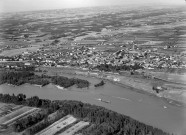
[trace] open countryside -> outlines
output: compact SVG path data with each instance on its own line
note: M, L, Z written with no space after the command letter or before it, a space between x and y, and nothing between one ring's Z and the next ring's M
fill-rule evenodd
M186 32L186 10L185 5L169 4L163 4L159 1L155 4L150 3L137 2L127 5L120 5L121 1L107 0L113 1L112 6L104 6L71 8L16 12L6 12L0 13L0 135L186 135L186 57L186 42L185 38ZM9 1L2 0L1 2L6 3L9 8L25 6L37 4L39 9L41 0L34 1L28 0L26 2L14 0L16 7ZM67 4L71 5L76 3L81 5L81 0L61 0ZM50 3L50 0L41 5L44 7L48 4L62 6L55 0ZM119 5L113 5L114 2ZM37 8L33 6L33 10Z

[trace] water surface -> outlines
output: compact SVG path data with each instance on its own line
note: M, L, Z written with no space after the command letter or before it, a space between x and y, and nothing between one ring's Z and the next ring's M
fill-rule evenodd
M76 87L72 87L67 90L62 90L51 84L41 88L37 86L26 84L16 87L6 84L0 85L0 92L3 93L15 94L22 93L26 94L28 97L37 95L41 98L49 99L54 100L76 100L105 107L131 117L135 119L145 123L159 128L172 133L176 133L179 135L186 133L186 110L184 107L180 107L170 104L166 101L156 97L145 94L139 93L120 86L116 85L112 83L108 82L103 86L98 88L94 88L94 84L98 83L101 80L94 78L80 76L68 75L63 76L72 77L76 77L87 80L91 82L90 88L86 89L77 89ZM102 100L110 101L110 103L106 103L98 101L99 98L104 99Z

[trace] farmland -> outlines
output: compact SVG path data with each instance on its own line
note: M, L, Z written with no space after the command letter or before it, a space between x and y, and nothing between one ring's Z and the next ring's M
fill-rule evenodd
M47 117L36 124L28 128L21 133L26 134L34 134L38 132L39 130L40 132L41 133L40 129L41 131L42 129L42 132L46 131L49 127L51 125L55 123L55 121L57 121L61 118L65 116L63 113L59 113L59 111L57 111L53 113L48 115ZM36 130L33 129L38 129Z
M47 128L35 135L54 135L54 134L70 124L71 124L76 121L76 120L77 119L72 116L67 116L63 118L53 124Z
M1 114L0 119L0 135L11 134L15 134L12 130L11 128L14 123L18 120L23 119L21 118L27 117L32 114L40 110L41 109L30 107L25 106L21 105L9 104L0 103L0 110Z
M72 135L79 134L88 135L88 133L98 134L106 132L113 132L117 131L117 127L112 127L114 123L118 122L119 126L125 123L128 126L132 125L133 131L131 132L143 132L152 134L157 135L170 135L156 128L150 128L146 127L146 125L142 123L138 123L137 121L133 120L129 117L113 112L102 107L95 106L95 105L86 104L77 101L57 100L52 101L47 99L41 99L35 96L35 97L26 98L26 94L22 101L15 99L18 98L19 100L19 96L11 95L13 96L0 94L0 101L6 103L7 102L12 103L13 99L17 101L13 103L20 105L21 104L25 106L11 113L6 115L2 119L1 117L0 135L59 135ZM137 124L141 124L145 127L138 129ZM120 132L124 132L126 127L124 127ZM8 98L10 100L4 100ZM118 121L120 118L120 122ZM146 131L143 130L146 129Z
M26 134L30 135L39 134L76 134L89 135L107 134L128 135L138 134L157 135L163 135L167 134L158 129L149 127L149 125L159 128L167 132L184 135L186 131L185 127L186 119L185 111L186 97L186 85L185 81L186 71L186 53L185 49L186 21L186 10L185 6L168 6L162 5L158 6L150 5L149 6L139 5L141 6L126 8L126 6L96 7L39 11L22 12L18 13L3 13L0 22L0 102L8 103L8 106L0 108L0 123L5 130L5 126L12 127L12 134ZM98 83L103 80L106 84L101 87L96 87ZM9 129L5 134L11 134ZM9 105L10 103L14 103L18 105Z
M89 125L89 122L79 121L81 122L79 122L67 130L60 134L61 135L74 135L74 133L78 132L80 130L84 127Z
M41 109L35 108L34 108L30 110L21 114L20 115L15 117L10 120L5 122L6 123L2 123L5 125L9 125L12 124L17 120L28 116L29 115L34 113L40 110Z
M0 118L14 111L23 107L24 106L17 106L13 104L8 104L10 105L4 104L0 104Z
M28 130L26 129L25 131L18 133L14 132L11 128L12 125L12 128L15 123L16 123L15 121L19 119L21 120L19 121L23 121L23 119L27 119L29 117L34 117L34 115L41 111L41 109L29 107L16 105L12 104L6 104L2 103L0 104L1 110L7 111L8 109L12 109L12 110L16 108L18 110L15 110L6 115L0 119L0 122L2 126L0 127L0 131L4 134L17 134L19 135L27 133ZM49 126L45 128L39 132L34 135L53 135L60 131L66 127L68 127L65 131L61 133L66 135L68 132L68 135L72 135L76 132L80 130L84 127L90 124L88 123L90 122L85 122L81 121L74 125L73 122L74 124L77 120L78 119L71 115L67 115L58 120ZM59 116L58 112L55 112L48 116L48 120L51 121L53 120L51 119ZM43 121L42 121L35 125L41 125ZM71 125L70 126L70 127L67 126ZM3 126L4 124L4 128ZM1 132L0 134L1 135Z
M11 120L11 122L15 121L15 120L20 118L21 115L21 117L28 113L31 113L29 112L36 110L33 108L28 107L24 107L22 108L17 110L7 115L6 115L0 119L0 123L2 124L6 124L10 123Z

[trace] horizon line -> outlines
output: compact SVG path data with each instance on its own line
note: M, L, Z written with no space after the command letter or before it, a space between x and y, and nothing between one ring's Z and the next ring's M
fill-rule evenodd
M117 5L98 5L90 6L74 7L66 7L56 8L40 9L29 10L11 11L0 11L0 14L12 13L16 13L29 12L45 11L52 10L57 10L70 9L74 9L85 8L89 8L104 7L113 7L117 6L122 7L126 5L124 4L120 5L116 4ZM140 7L145 6L149 7L157 5L162 6L166 6L166 7L170 6L173 7L171 6L178 7L186 6L184 5L175 4L177 5L173 4L157 3L144 3L146 4L142 3L144 4L125 4L128 6L132 8L132 6L136 7Z

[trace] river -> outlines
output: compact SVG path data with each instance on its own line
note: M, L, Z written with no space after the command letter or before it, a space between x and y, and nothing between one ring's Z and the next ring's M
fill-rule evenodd
M145 123L159 128L164 130L168 132L175 133L178 135L186 135L186 107L177 106L173 105L162 99L157 97L148 95L133 91L127 88L120 86L114 84L110 82L106 82L104 86L98 88L94 88L93 84L95 84L101 81L99 79L81 76L73 75L63 75L71 78L72 77L76 77L87 80L91 82L90 88L86 89L77 89L76 87L72 87L66 90L62 90L51 84L44 87L40 87L32 85L26 84L19 86L15 87L7 84L0 85L0 92L5 94L6 93L13 94L23 93L27 95L27 97L38 95L41 99L42 98L54 100L76 100L105 107L109 109L128 116ZM103 102L96 100L100 98L106 101L110 101L110 103Z

